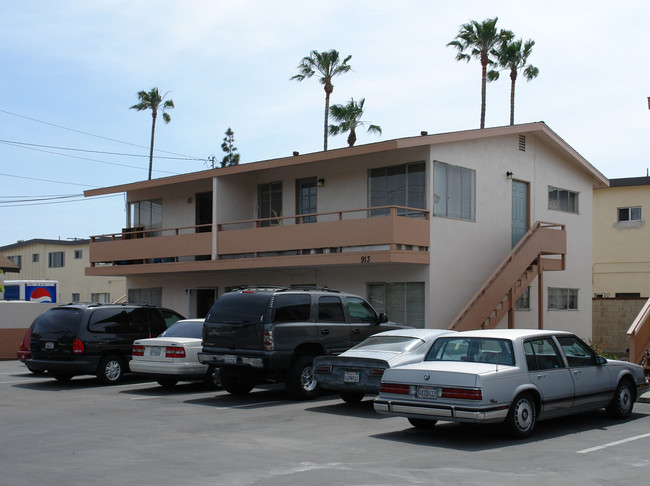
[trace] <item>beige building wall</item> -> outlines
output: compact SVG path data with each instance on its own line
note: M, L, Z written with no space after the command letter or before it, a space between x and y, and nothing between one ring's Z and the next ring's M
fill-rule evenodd
M604 297L629 296L650 297L650 227L647 222L650 209L650 177L611 180L611 187L594 191L594 211L593 234L594 247L593 264L593 294ZM632 221L619 221L618 213L620 208L632 208L641 207L641 219Z
M40 239L36 239L0 247L0 253L8 257L14 257L19 256L21 261L21 272L4 275L5 280L54 280L59 282L57 300L60 304L73 302L73 294L79 294L78 302L91 302L94 294L102 294L102 299L107 297L106 301L114 301L126 295L126 279L122 277L102 277L85 275L85 268L89 266L89 240L65 241ZM64 257L64 267L49 267L49 254L63 251Z

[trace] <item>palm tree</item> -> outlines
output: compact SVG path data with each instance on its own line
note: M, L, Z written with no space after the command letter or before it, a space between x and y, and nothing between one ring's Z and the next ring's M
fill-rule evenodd
M519 70L523 70L523 74L527 81L529 81L537 77L539 73L539 69L527 63L533 47L536 43L532 40L527 40L525 43L520 39L516 41L503 41L499 47L494 52L500 67L510 71L511 86L510 99L510 125L514 125L515 85ZM488 80L496 80L499 76L499 72L495 70L488 72Z
M512 32L504 30L497 31L496 25L498 17L491 19L487 19L480 23L476 21L472 20L468 23L462 25L455 39L447 44L447 46L453 46L459 51L455 59L459 61L464 60L468 62L472 57L480 60L482 68L481 97L481 110L480 127L482 130L485 126L486 84L488 79L487 72L487 66L495 63L490 57L494 55L493 51L498 44L505 40L510 40L513 36Z
M339 52L335 50L331 50L320 53L314 49L309 56L303 58L298 65L299 74L293 76L289 79L300 81L313 76L317 71L320 75L319 82L324 85L325 95L324 132L324 150L327 150L328 125L330 96L333 91L332 77L348 72L352 67L346 63L353 57L349 55L341 61L339 56Z
M171 100L164 100L167 94L160 96L158 88L154 87L148 92L143 90L138 93L139 103L130 107L130 108L139 111L150 109L152 110L152 124L150 150L148 179L151 180L152 174L153 155L154 145L154 138L156 122L159 110L161 110L163 119L166 124L170 122L171 118L165 110L174 108L174 102Z
M356 127L364 126L367 122L361 121L364 111L365 99L361 99L358 103L353 98L345 105L333 105L331 108L331 116L339 125L333 124L329 125L329 134L336 135L349 131L349 135L347 141L350 147L354 145L357 139L356 134ZM368 133L375 132L381 134L383 130L379 126L370 124L367 130Z

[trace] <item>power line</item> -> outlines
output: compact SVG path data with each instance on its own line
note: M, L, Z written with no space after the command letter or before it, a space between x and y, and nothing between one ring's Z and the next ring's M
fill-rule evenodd
M56 200L48 202L16 203L15 202L7 203L0 202L0 207L15 207L38 206L42 206L46 205L67 203L86 202L92 202L83 196L83 194L80 194L73 199L69 198L65 200ZM111 194L113 195L108 195L93 197L93 200L106 198L113 197L122 197L122 194Z
M30 177L24 176L20 176L9 174L0 173L0 176L37 181L41 182L45 182L62 184L78 186L85 187L98 188L102 186L97 186L86 184L75 183L64 181L60 181L44 179Z

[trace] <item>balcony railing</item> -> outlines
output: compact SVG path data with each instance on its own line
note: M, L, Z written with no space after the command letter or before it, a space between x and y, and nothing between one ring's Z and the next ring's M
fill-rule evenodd
M424 210L397 206L383 206L377 207L225 222L216 223L216 236L212 231L212 225L201 225L154 229L128 228L119 233L91 236L90 261L92 267L206 261L244 260L303 255L347 254L354 252L396 252L403 251L428 253L429 239L429 212Z

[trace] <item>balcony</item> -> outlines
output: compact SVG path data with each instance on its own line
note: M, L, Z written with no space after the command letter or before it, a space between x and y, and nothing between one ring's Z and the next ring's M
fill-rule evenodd
M398 263L429 264L429 212L424 210L394 206L369 208L217 223L215 235L211 225L190 226L162 229L126 228L121 232L90 237L90 267L86 269L86 275L137 275L179 272L213 271L243 269L341 265L375 263Z

